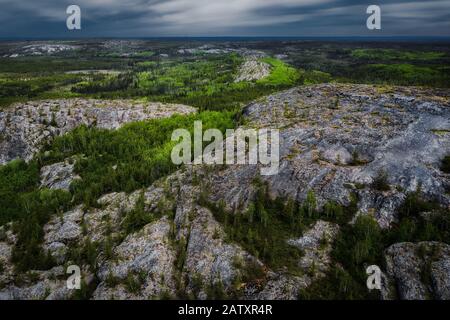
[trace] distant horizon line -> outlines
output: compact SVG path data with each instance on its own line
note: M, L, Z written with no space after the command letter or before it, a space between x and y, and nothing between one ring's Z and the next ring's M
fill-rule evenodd
M450 41L450 36L428 36L430 35L418 36L411 35L405 36L396 35L374 36L361 35L347 36L326 36L320 35L322 36L132 36L96 36L74 37L32 37L28 36L18 37L0 37L0 41L69 41L92 40L184 40L204 40L204 39L220 41L221 40L252 40L250 39L261 40L313 40L317 39L321 40L325 39L336 40L362 40L366 41L389 40L426 41Z

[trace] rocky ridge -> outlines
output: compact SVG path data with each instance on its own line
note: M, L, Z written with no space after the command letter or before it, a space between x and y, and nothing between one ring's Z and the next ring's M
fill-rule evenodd
M292 89L263 99L247 106L244 111L248 126L259 128L278 128L280 132L280 169L277 175L262 177L268 184L273 196L288 196L300 202L304 201L309 190L314 191L320 206L331 200L344 205L349 205L353 192L359 197L359 213L373 215L382 227L386 228L396 220L395 211L408 193L419 189L427 196L437 198L447 209L450 204L450 195L446 192L450 185L449 175L440 170L442 159L450 153L450 103L448 91L422 90L415 88L389 88L359 85L322 85ZM257 169L249 166L239 166L222 172L213 183L212 199L217 200L220 188L220 195L231 208L239 200L250 199L252 194L251 180ZM389 186L386 190L378 190L373 184L382 177Z
M188 114L196 111L196 109L185 105L154 103L145 103L123 100L114 100L70 99L68 100L54 100L20 103L14 105L5 110L0 110L0 165L17 158L30 160L43 144L52 137L61 135L81 125L92 126L107 129L116 129L128 122L167 117L176 114Z
M331 245L339 231L338 225L318 220L299 239L289 239L288 244L302 248L303 254L298 263L303 273L294 275L282 270L272 270L238 244L229 241L221 225L216 220L210 209L199 204L198 197L206 189L209 202L224 202L228 209L247 207L256 191L253 181L258 178L266 182L272 198L288 196L299 202L304 201L309 191L314 191L320 207L330 200L345 206L351 202L352 193L359 197L358 215L372 215L383 228L389 228L396 220L396 210L408 193L420 187L425 195L438 199L442 206L449 208L450 198L446 192L450 184L449 175L440 171L440 160L450 152L450 94L446 91L411 88L391 88L357 85L326 84L292 89L256 101L245 108L246 126L259 128L274 127L280 129L280 170L278 175L259 177L259 166L239 165L219 167L188 166L146 188L128 195L124 193L107 194L99 199L100 207L87 209L79 207L54 218L44 227L45 241L43 245L59 263L59 268L71 261L71 250L88 241L100 244L94 266L82 265L83 278L94 285L92 299L142 299L175 297L182 291L191 297L203 299L210 295L209 286L220 286L229 293L239 287L243 299L295 299L300 291L324 275L330 266ZM383 298L420 299L430 298L449 299L450 252L447 244L426 242L417 244L402 243L393 245L385 251L387 284L382 291ZM11 230L2 230L4 236L0 238L0 249L3 268L0 279L3 287L0 291L0 298L39 299L70 298L73 293L65 289L64 275L60 269L37 271L35 276L19 284L10 261L11 249L16 239ZM140 230L122 237L120 227L122 221L133 208L141 195L145 200L145 210L155 218ZM261 276L248 282L242 282L249 267L261 269ZM377 190L373 185L382 170L389 190Z

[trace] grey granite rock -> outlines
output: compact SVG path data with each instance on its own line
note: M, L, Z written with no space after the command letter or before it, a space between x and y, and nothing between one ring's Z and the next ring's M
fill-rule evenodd
M450 94L446 91L427 89L396 87L387 92L384 88L362 85L325 84L316 86L307 86L288 90L254 102L246 107L243 112L247 126L259 128L278 128L280 132L280 165L278 175L260 177L268 183L272 196L287 196L302 202L309 191L314 191L320 208L329 200L345 205L350 203L352 193L356 193L360 200L359 206L360 214L373 214L382 228L388 228L396 219L395 213L408 192L415 191L420 185L422 193L431 198L437 198L443 206L450 207L450 195L444 191L450 184L449 176L440 171L441 160L450 152ZM215 201L223 200L229 209L247 203L254 193L252 182L259 173L259 166L243 165L230 165L211 177L210 200ZM375 190L370 184L384 171L391 190L387 192Z
M401 243L395 244L388 248L385 253L387 276L397 289L398 298L408 300L440 299L449 300L450 284L450 275L449 271L450 265L450 245L437 242L421 242L416 244L410 243Z
M170 223L166 217L148 225L142 230L136 233L130 235L119 245L114 250L117 261L107 261L99 267L98 277L102 281L92 296L95 299L108 299L112 297L116 299L146 299L159 296L164 291L168 292L173 295L175 294L175 286L173 281L174 269L175 253L169 241L169 236L171 229ZM117 287L110 288L106 282L108 277L113 277L123 281L131 274L142 274L145 278L141 284L142 288L138 294L128 292L120 283Z
M41 177L41 187L52 189L56 189L69 190L70 184L76 179L81 179L78 175L74 174L74 160L68 160L66 161L52 164L41 168L40 179Z
M238 74L235 79L235 82L250 81L259 80L264 78L270 75L271 70L271 66L267 63L258 60L257 57L247 57L244 63L240 66Z
M298 264L306 273L300 276L281 270L271 270L237 244L228 241L225 233L211 211L198 204L199 195L204 191L211 202L223 201L228 209L245 209L253 199L256 189L254 182L256 178L267 181L270 197L285 196L302 202L311 190L315 193L319 207L332 200L344 205L349 205L353 192L359 196L358 215L369 214L374 216L382 227L389 228L397 218L395 212L409 191L414 191L420 185L425 195L436 198L444 206L449 206L450 200L444 189L450 185L449 175L440 171L440 161L450 150L450 107L448 91L412 88L395 88L391 91L374 86L327 84L288 90L254 102L243 110L246 126L259 128L274 127L280 129L280 166L278 175L260 177L260 165L235 165L215 167L187 166L143 190L138 190L130 194L112 192L98 199L99 207L86 209L79 207L52 218L44 227L44 246L56 259L61 268L67 261L67 248L80 246L86 240L103 245L107 237L114 238L113 249L115 259L106 259L101 245L96 253L98 283L93 299L146 299L175 294L177 289L185 290L188 295L193 293L197 274L201 276L204 285L222 283L225 290L231 291L242 271L236 261L254 261L264 269L264 279L256 283L243 283L245 299L295 299L300 291L325 274L329 266L331 245L339 230L336 225L322 221L317 222L299 238L288 241L305 252ZM420 299L449 299L449 245L438 243L394 244L385 251L386 267L383 284L383 298ZM85 121L92 126L94 120L85 114L94 112L98 126L115 129L119 124L142 117L115 106L110 118L99 109L110 106L92 105L96 112L77 110L76 100L71 100L72 117L58 117L59 104L13 108L0 116L0 130L19 133L13 154L31 155L38 147L27 142L65 132ZM21 285L14 283L15 276L10 257L16 236L10 229L0 239L0 257L4 266L0 279L4 286L0 293L1 299L64 298L70 296L64 290L64 272L56 278L47 271L40 272L37 280ZM143 193L146 209L148 213L159 212L161 217L134 233L122 236L121 223ZM11 126L25 120L26 112L45 110L50 123L49 107L54 108L56 127L41 124L42 117L36 115L22 128ZM379 191L370 186L383 169L391 190ZM130 274L140 279L140 288L132 293L124 282ZM186 251L182 265L175 268L175 261L180 258L182 244ZM120 282L110 286L108 275L114 276ZM207 294L204 286L197 297L206 298ZM10 151L0 153L10 158ZM9 147L3 141L0 149Z

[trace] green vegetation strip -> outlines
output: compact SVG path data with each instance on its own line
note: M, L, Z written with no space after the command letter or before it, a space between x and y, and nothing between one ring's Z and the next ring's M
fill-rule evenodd
M361 59L380 60L423 60L423 61L440 59L446 56L445 52L428 51L430 52L416 51L409 51L390 49L356 49L351 52L351 54L353 57Z

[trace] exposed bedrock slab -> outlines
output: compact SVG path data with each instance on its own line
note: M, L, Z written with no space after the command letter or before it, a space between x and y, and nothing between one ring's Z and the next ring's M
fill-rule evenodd
M389 88L360 85L323 84L315 86L295 88L257 100L243 109L247 127L278 128L280 132L280 164L278 174L260 177L268 183L273 196L286 196L302 202L310 190L314 192L320 206L331 200L344 205L349 205L353 193L358 195L360 214L373 214L382 227L389 227L396 219L395 212L405 198L406 194L419 188L426 195L439 201L446 207L450 207L450 196L446 191L450 186L450 176L440 170L442 159L450 153L450 90L440 90L398 87ZM249 202L254 192L253 180L261 172L257 166L237 165L227 167L211 177L210 199L216 201L223 200L230 209ZM379 191L372 187L372 182L384 174L390 190Z

